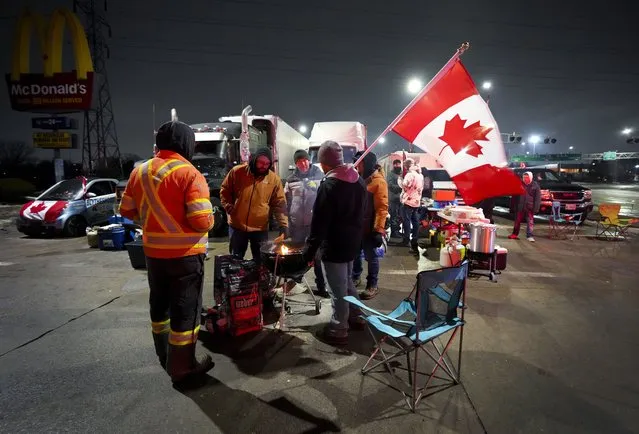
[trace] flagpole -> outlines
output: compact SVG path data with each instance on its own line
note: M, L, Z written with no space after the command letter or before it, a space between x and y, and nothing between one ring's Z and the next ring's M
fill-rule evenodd
M457 50L454 54L439 71L400 113L384 130L364 152L354 164L356 167L370 151L378 144L380 139L393 129L396 125L415 104L440 80L442 76L446 74L448 71L465 51L469 49L469 42L464 42Z

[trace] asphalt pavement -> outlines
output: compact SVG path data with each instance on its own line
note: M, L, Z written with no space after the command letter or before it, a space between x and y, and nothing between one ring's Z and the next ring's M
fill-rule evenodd
M327 301L317 317L307 295L298 295L284 333L271 330L233 340L202 334L198 351L211 353L217 364L203 389L185 392L176 391L158 364L153 350L148 312L146 272L131 269L126 252L107 252L89 249L84 239L26 239L9 227L0 234L0 432L171 432L276 433L365 432L517 433L540 432L583 433L636 433L636 415L639 408L639 377L633 374L639 353L639 298L636 290L638 241L609 242L590 239L593 228L586 225L575 240L549 240L544 225L536 225L537 243L506 240L512 222L500 220L498 243L509 249L508 266L496 283L483 278L469 280L461 385L449 387L438 380L414 415L409 411L383 370L364 377L359 371L372 347L367 332L352 332L348 348L336 349L314 337L331 312ZM380 293L370 304L381 309L391 309L410 291L417 271L434 265L423 257L417 260L403 248L391 248L382 262ZM212 260L207 262L205 301L212 302ZM212 254L226 254L226 242L211 240Z
M617 203L621 204L621 210L620 215L639 218L639 184L579 184L592 189L593 197L593 202L597 205L601 203Z

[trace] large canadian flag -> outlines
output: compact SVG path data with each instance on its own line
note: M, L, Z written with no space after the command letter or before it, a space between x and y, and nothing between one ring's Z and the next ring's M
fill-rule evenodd
M437 81L431 84L399 120L392 129L397 134L434 156L449 174L467 204L474 204L486 198L513 195L520 195L524 193L522 182L507 166L507 160L498 127L487 104L480 95L472 79L460 60L455 60L449 70Z

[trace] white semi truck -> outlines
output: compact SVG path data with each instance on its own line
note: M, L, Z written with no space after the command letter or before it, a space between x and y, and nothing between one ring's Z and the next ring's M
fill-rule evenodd
M332 121L330 122L316 122L313 126L309 140L309 154L313 164L319 165L318 158L318 151L320 146L324 141L329 140L335 141L343 147L344 159L345 163L352 163L354 155L358 152L365 150L367 146L366 135L366 126L360 122L352 121Z
M309 147L309 140L295 129L289 125L279 117L275 115L250 115L247 117L248 123L248 127L255 130L260 133L265 135L265 141L263 145L268 147L272 151L274 162L274 170L284 182L295 168L293 160L294 153L298 150L302 149L308 151ZM242 116L227 116L219 118L219 122L242 122Z

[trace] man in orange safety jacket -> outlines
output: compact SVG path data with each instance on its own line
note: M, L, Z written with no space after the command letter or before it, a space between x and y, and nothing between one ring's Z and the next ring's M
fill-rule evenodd
M120 215L142 223L143 231L143 244L146 257L150 290L150 312L155 349L161 364L167 371L175 383L198 374L204 374L215 365L209 355L198 362L195 357L195 350L200 324L204 275L204 259L208 234L214 223L207 182L201 173L190 163L195 147L195 137L191 127L181 122L173 121L160 126L156 136L157 154L132 171L120 206Z

